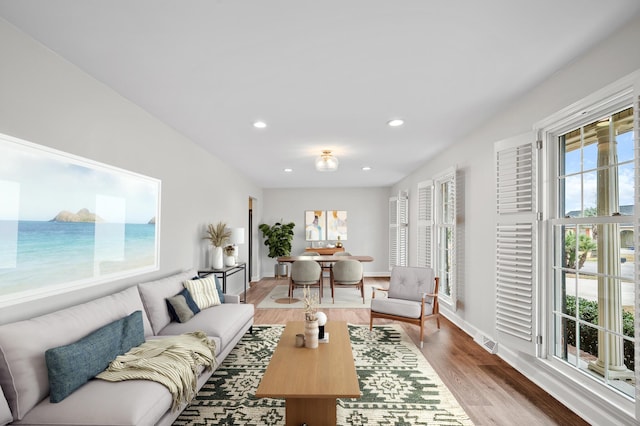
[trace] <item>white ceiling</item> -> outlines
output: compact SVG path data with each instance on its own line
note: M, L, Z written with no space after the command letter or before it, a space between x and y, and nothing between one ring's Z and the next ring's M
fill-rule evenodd
M397 182L444 148L465 136L498 111L640 13L639 0L468 0L446 1L420 0L72 0L0 0L0 16L239 170L266 188L387 186ZM333 150L341 161L338 172L321 173L314 170L314 160L324 148ZM402 128L389 128L385 123L396 116L407 120ZM257 118L268 122L268 128L259 130L251 127ZM360 169L365 165L374 168L366 173ZM284 174L285 166L295 170Z

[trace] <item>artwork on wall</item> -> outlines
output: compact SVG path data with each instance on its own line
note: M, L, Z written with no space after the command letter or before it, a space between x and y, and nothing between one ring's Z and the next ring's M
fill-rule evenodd
M305 237L306 241L320 241L325 240L326 219L325 212L320 210L309 210L305 212Z
M327 240L339 240L343 241L347 240L347 211L337 210L329 210L326 215L327 217Z
M36 299L116 279L159 269L159 224L161 185L160 180L131 172L0 134L0 306Z

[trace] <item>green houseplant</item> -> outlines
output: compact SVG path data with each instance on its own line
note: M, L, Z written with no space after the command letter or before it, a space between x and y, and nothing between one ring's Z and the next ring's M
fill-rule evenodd
M282 256L289 256L291 253L292 245L291 245L294 234L293 230L296 224L292 222L285 224L277 221L274 225L262 224L259 225L259 230L262 232L265 239L264 243L269 249L268 256L271 258L276 258ZM275 276L287 275L286 265L276 264Z

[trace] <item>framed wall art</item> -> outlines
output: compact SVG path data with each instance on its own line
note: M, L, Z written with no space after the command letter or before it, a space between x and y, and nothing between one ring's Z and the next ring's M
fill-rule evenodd
M339 240L343 241L347 240L347 211L337 210L330 210L326 212L327 222L327 240Z
M320 210L309 210L305 212L305 241L321 241L325 240L326 234L326 219L325 212Z
M0 306L31 300L116 279L159 269L159 244L161 180L142 175L0 134Z

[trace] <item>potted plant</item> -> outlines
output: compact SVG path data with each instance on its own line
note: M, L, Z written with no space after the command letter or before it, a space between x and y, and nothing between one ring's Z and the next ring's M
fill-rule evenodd
M236 264L235 259L235 247L232 245L228 245L224 247L224 262L225 266L233 266Z
M259 225L259 230L262 232L265 239L264 243L269 249L268 257L275 258L282 256L289 256L291 253L291 245L294 234L293 230L296 225L292 222L285 224L277 221L274 225L270 226L266 224ZM287 275L287 264L276 264L275 269L275 277Z
M224 264L223 261L223 252L222 248L231 236L231 231L226 226L225 222L219 222L215 225L209 224L207 228L207 235L202 239L209 239L213 248L212 261L212 269L222 269Z

